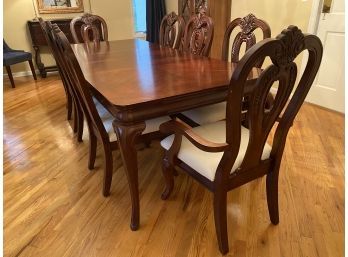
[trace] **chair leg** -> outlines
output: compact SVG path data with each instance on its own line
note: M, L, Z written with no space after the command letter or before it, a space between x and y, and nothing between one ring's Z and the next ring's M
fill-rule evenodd
M14 80L12 74L12 72L10 66L6 66L7 73L9 77L11 84L12 88L15 88Z
M37 78L33 64L32 60L27 61L29 62L29 65L33 76L34 80L37 80Z
M104 197L106 197L110 195L110 190L112 181L113 165L113 160L112 151L109 143L103 142L104 154L104 170L103 189L103 193Z
M279 224L279 214L278 193L278 181L279 173L278 171L274 171L268 174L267 175L266 182L267 200L268 208L271 222L275 225Z
M97 143L97 139L93 132L90 128L89 131L89 158L88 167L90 170L94 169L95 162L96 156Z
M172 164L169 161L167 156L165 156L162 162L162 170L165 181L165 188L161 196L162 201L163 200L166 200L170 195L173 189L174 185L174 181L173 172L174 168Z
M217 237L219 248L221 253L224 254L228 253L229 249L228 243L227 222L227 192L221 191L218 191L214 192L214 215L215 225Z
M78 130L78 115L77 104L74 100L73 105L73 130L75 134Z
M78 142L82 142L83 131L84 127L84 116L82 111L81 108L78 107L77 110L78 111L77 116L77 140Z
M72 98L70 94L68 92L67 94L67 120L71 120L72 118L72 106L73 108L72 104L73 106L72 102Z

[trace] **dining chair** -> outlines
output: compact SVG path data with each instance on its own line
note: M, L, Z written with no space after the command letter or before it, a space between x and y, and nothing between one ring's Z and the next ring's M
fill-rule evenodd
M237 18L230 22L225 32L222 47L222 60L228 61L229 50L231 49L231 62L238 63L241 53L241 48L242 44L246 44L245 49L246 51L256 43L256 37L254 31L257 29L261 29L264 39L271 37L271 30L268 24L264 20L258 19L254 14L249 14L242 18ZM200 125L225 119L226 117L226 101L221 103L215 104L194 109L183 112L181 118L185 119L193 125L198 124ZM235 37L230 49L230 39L232 33L238 26L240 30ZM271 106L273 101L272 95L270 92L267 102L267 107ZM263 61L261 60L255 64L255 67L261 68ZM247 104L247 99L245 99L244 104Z
M70 28L73 39L75 43L81 43L85 42L86 43L92 41L95 43L99 43L101 41L108 41L108 30L106 22L101 16L100 16L87 13L83 15L75 18L71 20L70 24ZM82 25L79 32L76 31L78 26L77 25L76 27L77 23L82 23ZM77 33L80 33L81 39L82 37L83 42L80 41Z
M186 24L185 29L183 43L183 50L191 53L195 55L205 56L209 56L211 48L214 35L214 26L212 18L207 15L204 9L201 9L198 14L193 15Z
M52 26L52 34L54 38L55 48L59 56L60 56L61 66L68 76L74 89L76 95L81 103L82 109L86 119L89 132L89 144L90 148L89 153L89 161L88 168L93 170L96 156L97 141L99 140L102 144L104 152L104 167L103 190L103 195L107 197L110 193L110 189L112 180L113 162L112 151L118 149L117 137L113 129L112 123L114 118L104 106L92 96L88 83L85 79L79 64L69 42L64 34L55 23ZM150 138L152 133L156 133L159 129L159 125L164 122L169 121L171 117L161 117L146 121L146 127L143 133L144 137L149 136Z
M172 191L174 184L173 173L176 166L181 168L213 193L213 200L214 218L219 249L224 254L229 252L227 226L227 192L256 179L266 175L266 187L268 207L271 223L279 224L278 187L279 170L288 132L313 83L321 62L323 48L320 40L317 36L303 33L295 26L290 26L274 39L266 39L256 44L250 48L238 63L233 73L228 90L226 112L226 120L200 126L193 128L179 120L173 120L161 125L161 131L174 134L162 140L161 144L165 151L165 155L163 159L163 172L166 186L161 199L167 199ZM255 84L251 93L247 119L248 128L242 126L242 103L247 77L253 67L266 57L270 57L272 63L262 71ZM298 69L294 59L306 49L308 53L308 61L303 74L295 87ZM271 86L276 80L279 84L273 107L269 110L265 110L265 103ZM269 135L273 127L275 134Z
M172 12L166 15L165 15L161 22L160 29L160 35L159 43L161 46L170 47L175 49L179 49L182 45L182 41L184 30L185 23L183 17L180 16L175 13L176 12Z
M77 141L80 142L82 141L83 131L83 113L79 103L74 93L66 74L65 74L60 66L60 62L57 55L56 51L54 51L52 34L49 31L48 24L40 16L38 19L47 43L56 62L58 69L59 74L61 78L66 96L67 100L67 119L71 121L72 115L72 111L74 112L73 115L74 119L73 120L73 129L74 133L77 133Z
M15 85L12 73L10 66L19 63L28 61L34 80L38 80L37 79L34 67L32 61L32 55L30 52L26 52L23 50L15 50L9 47L5 41L4 39L3 41L3 66L5 66L7 71L8 77L9 77L12 88L15 88Z

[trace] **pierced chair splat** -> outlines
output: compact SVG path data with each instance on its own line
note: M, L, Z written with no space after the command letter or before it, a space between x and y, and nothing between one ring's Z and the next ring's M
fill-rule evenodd
M258 29L262 30L263 39L269 38L271 35L271 30L268 24L264 20L258 19L254 14L249 14L242 18L237 18L230 22L226 29L222 46L222 60L228 61L228 56L230 48L230 41L232 32L239 28L240 30L236 35L233 41L231 49L231 60L234 64L238 62L241 54L241 47L244 42L246 45L246 51L257 42L254 32ZM215 104L183 112L182 115L189 120L191 125L200 124L200 125L225 119L226 117L226 101L221 103ZM274 98L269 93L267 106L271 106ZM255 67L261 68L263 61L263 59L255 64ZM247 101L244 102L247 106Z
M183 50L191 53L196 55L205 56L209 56L211 48L214 35L214 24L212 18L207 15L203 9L197 14L192 16L187 23L185 29L183 46Z
M92 41L96 44L100 42L101 41L108 41L108 29L106 21L100 16L87 13L82 16L78 17L76 17L70 21L70 28L73 39L75 43L80 43L79 38L77 33L80 33L82 37L84 43L87 43ZM77 22L82 22L83 24L81 27L81 31L76 31L77 27L75 26Z
M200 126L193 128L180 121L171 121L161 125L161 131L172 134L160 143L166 151L163 161L163 172L166 186L161 199L167 199L172 191L174 184L174 170L177 165L213 193L213 208L217 239L220 251L224 254L229 252L227 226L227 193L231 190L258 178L266 176L267 203L271 222L275 224L279 224L278 187L278 179L280 166L288 132L313 83L321 62L323 48L320 40L317 36L303 33L295 26L290 26L274 39L266 39L251 47L239 62L232 76L227 96L226 115L226 120ZM257 80L249 99L250 103L246 120L248 129L242 125L242 106L246 81L250 72L257 63L267 57L271 58L272 63L262 71ZM295 87L298 70L294 60L303 50L308 50L308 60L304 73ZM265 105L270 88L277 80L279 84L272 109L265 109ZM272 143L268 145L271 129L275 129Z
M174 12L170 12L172 13L167 14L162 20L160 27L160 35L159 44L162 46L178 49L182 48L182 41L184 30L185 23L183 17L179 16Z

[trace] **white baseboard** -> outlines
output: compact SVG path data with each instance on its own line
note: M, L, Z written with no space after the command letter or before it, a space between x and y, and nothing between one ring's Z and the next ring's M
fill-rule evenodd
M19 77L32 76L32 72L30 71L23 71L19 72L16 72L12 73L13 77L16 78L14 77ZM40 74L39 70L35 70L36 75L39 76ZM50 71L49 73L57 74L59 72L57 71L52 71L52 72ZM7 74L3 74L3 78L8 78L8 74L6 73Z
M30 71L22 71L20 72L16 72L12 73L12 76L15 77L19 77L32 76L32 72ZM3 74L4 79L5 78L8 78L8 74ZM35 70L35 71L37 75L39 74L39 70Z

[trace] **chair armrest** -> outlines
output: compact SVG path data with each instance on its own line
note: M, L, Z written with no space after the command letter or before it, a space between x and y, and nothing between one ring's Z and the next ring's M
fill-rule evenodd
M161 124L160 129L161 132L166 133L174 133L176 137L177 136L183 136L187 138L191 143L201 150L207 152L222 152L229 148L227 143L218 143L212 142L202 137L193 131L191 127L185 123L179 120L172 120L165 123Z

